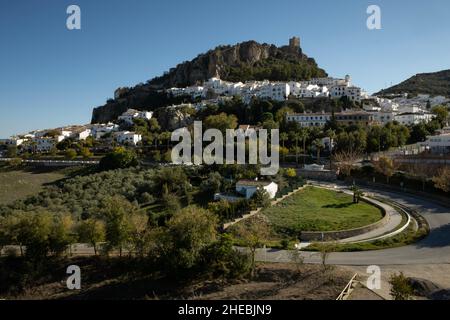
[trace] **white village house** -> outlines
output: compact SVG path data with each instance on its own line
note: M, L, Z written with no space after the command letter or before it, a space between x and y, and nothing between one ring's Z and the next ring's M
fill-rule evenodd
M274 182L270 181L246 180L241 180L236 183L235 189L235 193L218 193L214 195L214 200L223 200L233 202L245 199L249 199L255 194L257 190L265 190L268 194L270 199L274 199L278 190L278 184Z
M128 110L118 117L118 120L126 123L127 124L132 125L134 119L142 119L149 120L153 117L153 112L147 111L140 111L133 109L128 109Z
M278 190L278 185L274 182L269 181L251 180L241 180L236 183L235 188L236 192L243 195L246 199L250 199L254 194L258 190L266 190L269 195L270 199L274 199Z
M445 133L435 136L428 136L426 141L419 144L423 146L432 153L435 154L450 154L450 133Z
M16 137L11 137L7 139L0 139L0 145L12 146L16 146L16 147L21 145L24 143L25 139L23 139Z
M124 131L114 132L114 137L116 141L120 144L134 146L136 146L138 142L142 141L142 136L139 134L134 133L136 132Z

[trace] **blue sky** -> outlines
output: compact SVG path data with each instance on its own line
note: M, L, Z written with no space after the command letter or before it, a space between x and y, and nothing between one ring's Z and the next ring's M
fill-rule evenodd
M179 63L221 44L232 44L250 39L284 46L293 35L301 37L303 50L332 76L341 77L350 73L354 82L371 93L421 72L431 72L450 68L450 0L394 0L348 0L344 1L326 0L305 1L301 0L221 0L186 0L182 1L164 0L70 0L0 0L0 138L34 129L90 122L92 108L104 103L118 86L130 86L153 78ZM66 29L66 8L71 4L80 5L82 13L82 30L72 31ZM380 5L382 12L382 30L369 31L366 27L366 10L369 4Z

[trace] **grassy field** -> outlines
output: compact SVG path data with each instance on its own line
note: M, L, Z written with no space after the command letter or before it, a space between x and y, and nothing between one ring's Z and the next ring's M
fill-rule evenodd
M35 171L27 170L16 170L0 170L0 204L8 204L16 200L39 193L45 184L56 181L65 177L64 173L57 170L51 171L33 170Z
M267 216L274 227L277 233L289 235L298 235L300 231L324 231L343 230L360 227L374 223L382 218L382 212L377 208L364 202L358 204L354 204L350 195L329 190L311 187L307 187L286 199L277 205L264 210L262 213Z

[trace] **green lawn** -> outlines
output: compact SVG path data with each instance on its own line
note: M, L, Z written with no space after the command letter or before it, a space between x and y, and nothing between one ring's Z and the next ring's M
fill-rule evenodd
M8 204L16 200L39 193L45 184L56 181L65 177L64 173L56 171L38 171L16 170L2 170L0 173L0 204Z
M277 205L264 210L263 212L269 219L277 233L294 236L299 234L302 231L324 231L343 230L360 227L374 223L382 218L382 212L377 208L364 202L357 204L352 203L352 196L346 194L324 189L311 187L306 188L287 198Z

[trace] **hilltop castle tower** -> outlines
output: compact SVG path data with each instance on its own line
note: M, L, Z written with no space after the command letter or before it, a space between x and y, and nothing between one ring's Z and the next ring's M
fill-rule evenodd
M292 49L300 49L300 38L298 37L293 37L289 39L289 47Z

